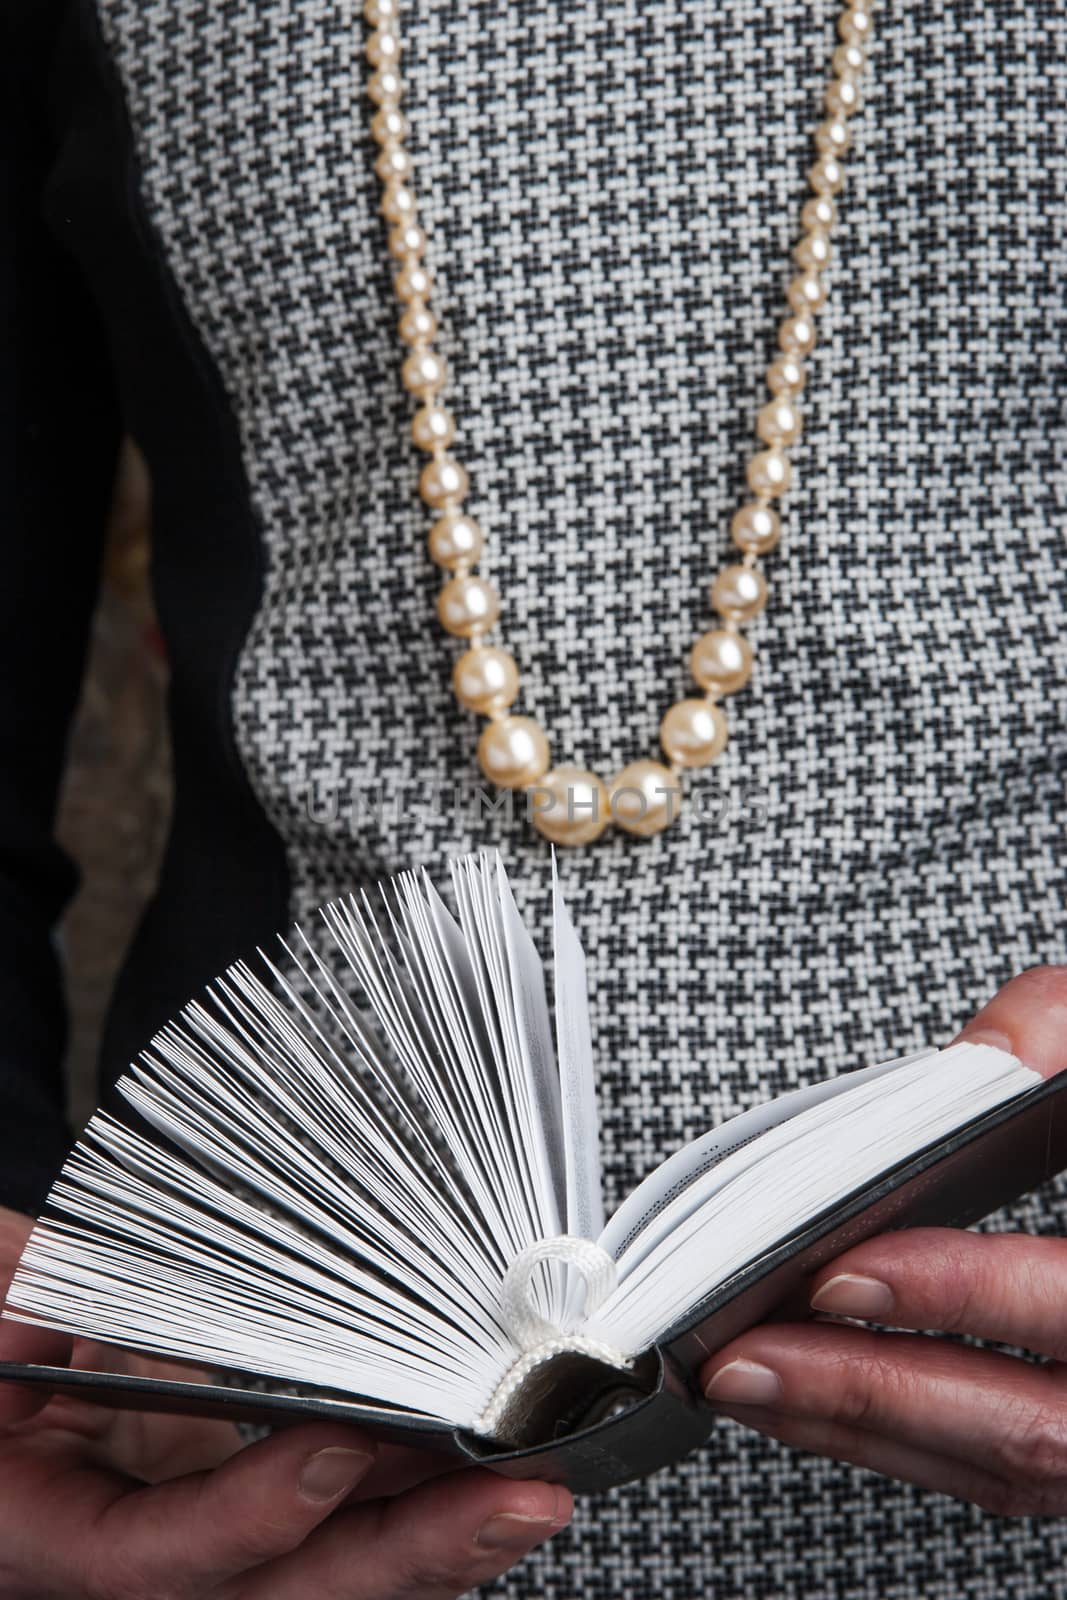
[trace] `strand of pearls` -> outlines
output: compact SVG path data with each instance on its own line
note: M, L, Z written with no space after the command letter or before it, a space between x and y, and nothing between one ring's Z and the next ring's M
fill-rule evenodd
M791 485L790 450L802 432L798 397L807 380L804 362L816 346L816 316L827 300L823 274L831 260L837 196L845 183L843 160L852 142L849 120L860 104L860 82L872 27L872 0L849 0L838 18L832 77L824 93L825 116L815 129L816 159L807 176L812 193L800 212L802 234L793 252L798 271L787 288L788 314L778 327L779 354L765 373L771 398L758 412L755 428L761 446L747 464L750 498L734 515L730 533L742 559L719 572L711 586L711 605L721 624L697 639L688 660L701 694L672 704L661 721L660 740L667 764L645 758L629 764L607 785L592 771L568 765L552 767L547 737L535 719L512 712L519 690L519 672L512 654L487 639L501 611L495 587L473 570L483 554L484 534L463 507L470 489L468 471L452 453L457 421L440 402L448 377L445 360L432 346L439 324L430 304L433 282L425 260L428 239L418 220L401 73L400 0L365 0L368 94L375 107L370 131L380 149L374 168L383 185L380 209L390 226L387 248L396 266L394 288L403 308L397 331L408 351L401 368L402 385L420 402L410 426L415 445L430 456L419 476L419 494L436 515L429 533L429 555L449 574L436 604L441 625L468 645L453 666L452 688L462 706L488 719L477 746L480 769L498 787L527 791L529 814L541 834L559 845L592 842L610 823L643 836L661 831L679 813L682 770L708 766L722 754L729 730L720 699L743 688L752 673L753 650L741 630L764 610L769 590L758 561L775 547L781 534L777 502Z

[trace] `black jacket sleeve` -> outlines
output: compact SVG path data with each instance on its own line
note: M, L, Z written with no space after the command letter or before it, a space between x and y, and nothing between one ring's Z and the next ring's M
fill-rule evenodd
M50 0L16 1L7 14L6 91L2 97L2 159L0 406L5 454L0 500L0 1205L36 1213L70 1143L63 1110L62 1065L66 1029L56 923L76 884L76 871L54 842L53 830L66 744L80 685L101 562L104 526L120 431L115 391L102 330L79 274L45 223L43 200L56 150L55 108L49 104L50 60L63 6Z

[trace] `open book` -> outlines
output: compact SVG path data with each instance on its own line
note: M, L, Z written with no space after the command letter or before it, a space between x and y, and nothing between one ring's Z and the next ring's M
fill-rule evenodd
M605 1219L599 1166L595 1075L582 950L553 872L553 999L499 857L483 853L452 861L453 915L425 873L404 872L371 897L343 899L324 910L327 956L298 934L279 957L233 967L155 1039L119 1085L130 1115L96 1114L65 1166L14 1276L6 1316L229 1372L226 1383L179 1382L7 1364L0 1375L122 1404L274 1420L327 1415L507 1471L596 1489L655 1469L703 1441L713 1421L692 1382L706 1356L762 1316L804 1309L798 1293L819 1264L877 1229L921 1223L968 1223L1067 1165L1067 1074L1048 1082L993 1047L961 1044L867 1067L754 1107L668 1157Z

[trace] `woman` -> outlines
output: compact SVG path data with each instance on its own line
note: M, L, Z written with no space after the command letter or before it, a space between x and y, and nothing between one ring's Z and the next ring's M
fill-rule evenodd
M476 721L452 699L413 449L362 54L365 27L354 7L253 0L42 0L16 8L17 114L29 127L18 279L27 465L6 590L5 952L9 985L3 1184L14 1212L34 1212L66 1148L56 1091L59 999L48 931L70 886L47 836L98 562L92 540L122 420L153 474L156 596L171 663L177 811L160 887L119 980L103 1062L105 1082L213 973L287 921L356 883L475 844L500 844L535 918L545 910L546 845L521 810L481 804ZM1046 1072L1067 1064L1063 972L1016 973L1066 960L1063 457L1062 41L1058 8L945 5L879 14L804 399L804 431L766 610L751 627L753 679L730 705L731 742L715 765L688 773L678 817L648 839L616 826L562 862L568 898L588 950L605 1113L604 1162L614 1198L687 1137L771 1091L952 1035L969 1016ZM838 11L799 3L574 8L421 0L403 10L405 100L458 442L523 687L519 707L550 731L554 760L608 773L653 756L664 708L693 692L684 664L694 637L713 627L705 587L725 563L776 333ZM1067 1550L1058 1524L995 1515L1062 1511L1065 1415L1048 1373L1004 1356L823 1324L755 1331L708 1366L712 1400L731 1417L683 1468L579 1508L572 1527L491 1591L503 1595L774 1596L1067 1593ZM470 1477L403 1490L424 1464L327 1456L317 1498L295 1487L309 1457L367 1443L312 1434L269 1440L211 1473L139 1493L103 1467L157 1479L228 1456L235 1441L188 1428L72 1441L86 1416L50 1413L4 1442L4 1553L14 1594L448 1595L489 1580L568 1518L565 1494ZM917 1328L948 1328L1058 1357L1063 1243L936 1234L870 1243L820 1276L821 1310ZM996 1224L1061 1233L1055 1189ZM26 1508L46 1492L64 1509L60 1542Z

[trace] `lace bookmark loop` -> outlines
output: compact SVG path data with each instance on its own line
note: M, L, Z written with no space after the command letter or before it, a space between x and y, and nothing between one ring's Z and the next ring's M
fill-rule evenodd
M521 1350L532 1350L547 1340L559 1338L563 1330L544 1318L535 1308L530 1293L533 1275L542 1262L559 1261L578 1270L584 1278L587 1286L585 1316L590 1318L616 1286L617 1272L615 1260L592 1240L566 1235L537 1240L521 1252L510 1265L504 1277L501 1294L501 1308L505 1325Z
M632 1359L620 1350L578 1332L569 1334L543 1317L531 1301L532 1276L542 1262L557 1260L577 1269L585 1279L587 1290L584 1317L591 1317L617 1285L616 1261L605 1251L591 1240L565 1235L535 1241L518 1255L505 1273L501 1294L502 1321L522 1354L501 1380L482 1414L473 1423L474 1432L495 1436L523 1383L539 1366L557 1354L583 1354L622 1370L632 1367Z

